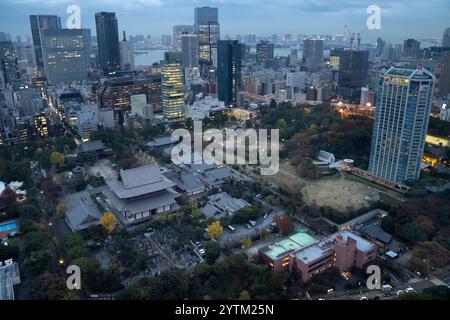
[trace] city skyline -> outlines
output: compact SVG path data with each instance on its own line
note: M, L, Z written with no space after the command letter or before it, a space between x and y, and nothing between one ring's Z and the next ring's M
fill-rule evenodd
M321 0L311 1L294 0L286 1L260 1L248 0L241 2L233 0L202 1L154 0L135 0L123 2L114 0L101 0L94 3L83 0L47 0L43 1L31 0L4 0L0 5L0 18L4 23L2 31L10 33L12 37L30 35L27 27L28 15L37 13L59 15L64 26L69 15L65 12L69 5L78 5L81 10L81 23L83 28L90 28L95 34L95 12L104 11L116 12L119 23L119 30L125 30L129 35L146 34L157 36L164 34L172 34L173 25L194 23L194 7L211 6L219 8L219 20L222 36L254 33L260 36L269 36L274 33L283 34L287 33L319 35L330 34L340 34L347 35L344 25L348 25L353 32L363 32L363 42L374 42L377 37L382 37L389 41L401 43L405 38L428 39L435 38L442 39L443 32L448 26L446 18L450 13L450 7L445 0L436 0L424 2L416 0L407 4L402 1L379 1L375 4L381 8L381 30L367 30L366 21L369 15L366 11L367 7L373 3L369 1L342 0L332 6ZM427 20L425 29L416 19L418 13L422 16L433 16L433 19Z

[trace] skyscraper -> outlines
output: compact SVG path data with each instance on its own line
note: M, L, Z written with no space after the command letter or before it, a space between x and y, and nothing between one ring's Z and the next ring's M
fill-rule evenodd
M185 34L181 36L182 59L182 63L184 68L197 68L199 65L199 45L198 36L194 34Z
M421 162L425 145L425 138L427 133L429 114L431 109L435 78L433 74L425 69L401 69L392 67L381 78L380 88L377 96L376 113L373 129L371 151L369 165L369 172L378 177L393 182L404 183L409 180L415 180L419 178Z
M173 26L173 45L174 51L181 52L182 48L182 38L181 40L182 35L188 34L192 34L194 32L193 27L192 25L177 25Z
M339 72L338 85L339 95L344 99L354 103L360 103L360 98L361 88L366 86L369 66L368 57L369 59L369 52L365 50L344 50L339 52Z
M98 60L100 68L102 69L105 75L112 72L118 71L120 68L120 52L119 45L118 22L114 12L100 12L95 14L97 43L98 43Z
M87 70L89 66L90 33L90 29L48 29L41 32L41 43L42 47L45 73L50 83L54 84L67 81L79 81L87 79Z
M381 55L383 52L384 48L386 44L386 42L381 38L377 38L376 57L377 56L381 56Z
M60 17L53 15L30 15L30 23L36 63L36 76L39 77L43 76L44 65L43 56L41 45L41 34L43 30L54 29L61 29L61 24Z
M266 60L275 58L274 57L274 44L273 44L268 41L263 41L262 39L256 46L257 58L257 62L263 64Z
M165 52L165 60L161 61L161 77L162 97L163 113L166 118L171 121L180 121L184 120L184 107L185 103L184 94L184 80L183 69L181 63L181 54L174 52Z
M235 103L237 98L237 94L241 83L241 60L242 46L238 41L228 40L218 41L218 96L219 100L225 102L226 104Z
M15 53L15 47L11 41L0 41L0 89L5 88L7 84L11 83L16 80L20 79L20 76L18 64L18 60Z
M405 40L403 45L403 49L402 54L403 52L403 57L416 58L418 58L420 53L420 41L418 41L414 39L408 39L406 40Z
M320 70L320 67L323 61L324 41L320 39L303 39L303 61L307 71L312 72L316 72Z
M126 35L124 30L123 33L123 38L119 45L120 51L120 65L122 70L131 70L135 68L134 59L134 50L133 45L130 40L129 42L126 38Z
M199 7L194 10L195 17L194 32L198 35L199 39L199 54L201 62L210 64L214 61L214 57L217 53L217 44L220 39L220 26L218 20L218 8L206 7Z
M443 34L442 47L450 47L450 28L447 28L444 32Z
M11 39L11 37L9 33L4 32L0 32L0 41L10 41Z

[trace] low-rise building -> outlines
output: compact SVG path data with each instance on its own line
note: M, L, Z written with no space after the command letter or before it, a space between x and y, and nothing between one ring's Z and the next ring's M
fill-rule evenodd
M259 249L259 256L276 272L288 267L291 272L296 272L303 282L310 281L311 277L330 267L335 267L341 272L348 271L353 267L361 268L369 262L375 259L376 253L376 245L353 232L349 231L341 231L319 241L305 232L297 233L272 245L263 247Z
M66 212L65 219L67 224L73 233L74 232L84 230L91 226L95 226L100 224L101 214L99 210L95 205L90 199L86 200L82 199L80 203L76 207L72 208Z
M14 291L14 286L20 284L21 282L19 268L17 262L12 262L14 260L10 259L3 262L0 261L0 300L15 300Z

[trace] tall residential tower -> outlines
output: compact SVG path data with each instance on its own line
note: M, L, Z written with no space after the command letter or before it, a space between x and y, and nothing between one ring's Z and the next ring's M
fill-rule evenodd
M369 167L368 171L372 174L388 181L402 183L419 178L422 158L424 150L435 80L434 75L426 69L401 69L392 67L381 78L379 91L377 96L376 113L373 131Z

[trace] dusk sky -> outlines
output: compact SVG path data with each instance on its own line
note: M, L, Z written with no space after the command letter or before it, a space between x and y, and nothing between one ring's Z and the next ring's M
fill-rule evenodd
M143 34L158 37L162 34L171 34L173 24L193 24L195 6L215 6L219 8L219 19L222 37L227 34L231 36L254 33L259 36L290 33L294 35L301 34L346 34L345 23L354 32L364 32L363 41L372 41L378 37L382 37L391 42L400 42L406 38L413 37L418 39L431 38L441 38L445 28L450 27L450 0L444 0L321 0L94 0L0 0L0 30L10 33L13 38L17 35L30 36L28 14L59 14L65 26L68 15L66 11L68 6L74 4L80 6L82 26L90 28L95 35L94 13L100 11L115 11L119 20L119 31L125 30L129 35ZM369 31L366 26L367 15L366 8L371 4L381 7L381 30Z

